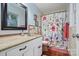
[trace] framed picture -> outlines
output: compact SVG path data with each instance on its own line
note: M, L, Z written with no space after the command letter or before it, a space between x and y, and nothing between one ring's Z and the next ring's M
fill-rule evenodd
M38 27L39 26L37 18L37 15L34 15L35 25L36 26Z
M28 10L27 12L27 7L24 5L20 3L1 3L1 30L27 30L27 17L28 13L27 15Z
M15 14L10 12L11 13L8 13L7 17L8 15L7 20L7 26L9 26L16 27L18 23L17 19L18 21L18 15Z

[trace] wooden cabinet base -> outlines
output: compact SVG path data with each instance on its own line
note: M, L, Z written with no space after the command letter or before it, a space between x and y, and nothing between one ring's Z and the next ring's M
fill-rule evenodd
M69 52L67 50L63 50L55 48L48 48L49 55L52 56L69 56Z
M68 51L66 50L64 50L56 48L48 48L48 51L43 51L43 55L52 56L70 56Z

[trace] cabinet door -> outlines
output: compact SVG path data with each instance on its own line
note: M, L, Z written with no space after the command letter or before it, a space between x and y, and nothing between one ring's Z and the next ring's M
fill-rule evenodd
M76 14L75 16L76 12L74 11L76 11L75 6L75 4L69 4L69 23L70 23L69 27L70 25L69 34L70 32L69 36L68 45L68 49L70 53L70 55L75 56L76 54L76 40L75 39L77 38L73 37L73 34L76 34Z
M38 48L38 56L41 56L42 54L42 45L39 45Z
M74 32L77 36L77 33L79 37L79 2L78 4L74 4L75 8L75 19L73 19L77 22L74 23L76 24L75 27L76 31ZM79 38L77 37L75 37L76 45L76 50L75 48L76 52L75 51L77 57L78 55L79 57Z
M42 52L42 45L37 45L39 46L35 46L34 49L34 56L41 56Z
M33 47L34 51L34 56L41 56L42 52L42 37L39 37L41 38L37 38L33 43L34 43L34 49Z

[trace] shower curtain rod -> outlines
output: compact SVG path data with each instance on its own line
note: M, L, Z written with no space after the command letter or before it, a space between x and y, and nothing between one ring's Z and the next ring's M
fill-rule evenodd
M44 15L48 15L56 13L66 12L66 10L62 11L61 11L50 13L51 14L46 14Z

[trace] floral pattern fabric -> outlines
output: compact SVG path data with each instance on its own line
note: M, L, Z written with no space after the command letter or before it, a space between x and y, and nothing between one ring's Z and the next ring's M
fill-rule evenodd
M49 38L50 42L52 40L60 41L63 40L63 24L65 23L66 19L66 12L59 12L61 13L56 13L48 15L43 16L42 19L42 35L44 36L44 40L47 38Z

